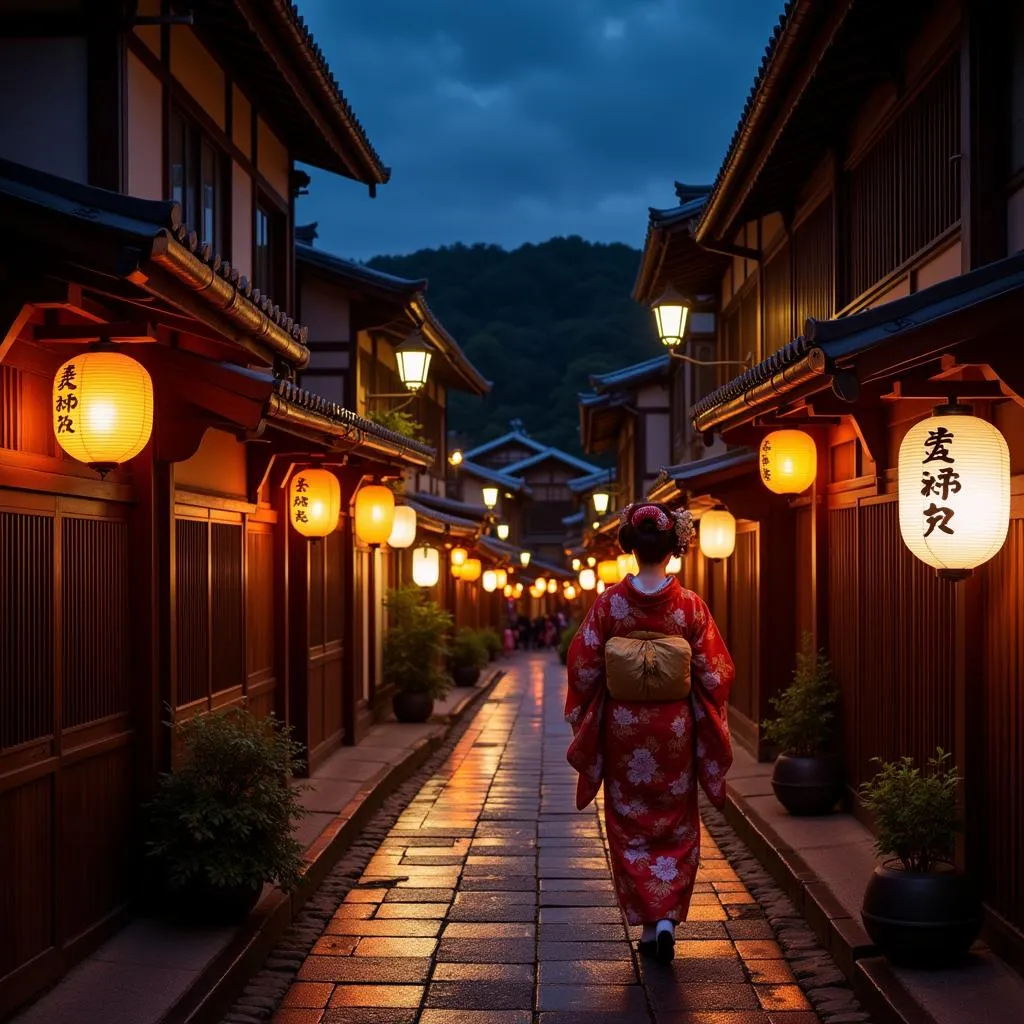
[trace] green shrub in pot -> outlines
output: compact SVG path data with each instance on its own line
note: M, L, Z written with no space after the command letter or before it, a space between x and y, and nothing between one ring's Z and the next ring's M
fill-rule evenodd
M462 627L456 631L450 646L449 661L456 686L473 686L479 678L482 668L488 663L489 655L484 635L485 631L466 627Z
M493 661L499 656L503 648L502 638L498 631L492 627L487 627L478 631L487 652L489 660Z
M289 777L301 767L301 747L274 717L259 718L242 708L196 715L172 726L183 753L181 766L161 777L157 791L146 807L148 834L146 853L164 897L177 916L200 923L230 923L243 919L255 904L265 883L273 883L287 893L300 881L303 848L293 837L293 826L305 812L299 800L300 787L290 784Z
M770 700L776 715L762 723L763 737L781 751L773 767L772 784L777 798L791 814L802 816L825 814L832 811L842 795L843 778L841 761L829 749L832 739L836 705L839 695L829 660L823 651L813 649L813 637L806 633L797 656L793 683Z
M860 787L861 802L874 816L876 832L875 851L883 860L867 885L861 914L868 934L887 957L895 963L920 967L944 967L959 960L977 937L982 923L982 907L974 884L952 864L958 828L957 795L962 779L947 753L939 747L922 772L908 755L890 762L874 759L880 766L876 775Z
M382 673L385 683L394 685L397 691L393 699L395 714L399 721L409 722L424 721L431 716L435 699L444 698L453 683L443 668L449 651L447 636L452 624L451 616L416 585L388 590L386 604L389 616L389 627L384 636Z

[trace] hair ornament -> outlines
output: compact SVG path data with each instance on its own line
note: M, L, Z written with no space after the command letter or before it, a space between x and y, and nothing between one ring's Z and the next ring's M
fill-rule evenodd
M647 521L653 522L659 531L667 531L671 528L672 524L666 512L657 506L652 504L637 505L630 517L630 523L635 527Z
M695 529L693 517L689 510L683 509L672 512L674 527L679 547L684 550L689 544L695 533Z

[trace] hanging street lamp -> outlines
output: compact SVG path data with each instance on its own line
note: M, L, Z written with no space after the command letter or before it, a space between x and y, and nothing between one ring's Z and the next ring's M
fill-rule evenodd
M460 449L454 449L449 453L448 460L449 464L454 468L458 468L464 461L464 452Z
M596 514L602 516L607 513L610 502L610 493L604 490L599 490L592 493L592 500Z
M499 540L504 541L508 539L510 531L509 523L499 523L496 527L496 534Z
M408 391L415 393L421 390L426 384L434 349L426 342L419 331L413 331L395 350L399 378Z
M520 557L520 563L523 568L525 568L529 566L531 558L531 552L525 550L520 552L519 559Z
M670 286L653 302L651 307L654 314L658 335L663 344L672 351L683 342L686 330L689 308L687 301L674 289Z
M1010 517L1011 471L1008 444L1000 431L993 424L973 415L971 407L953 401L934 410L934 414L912 426L901 443L898 461L898 494L900 531L905 544L917 558L936 569L938 577L952 581L962 580L997 553L1006 541Z
M481 491L483 502L488 511L493 511L497 504L498 500L498 488L493 486L484 486Z

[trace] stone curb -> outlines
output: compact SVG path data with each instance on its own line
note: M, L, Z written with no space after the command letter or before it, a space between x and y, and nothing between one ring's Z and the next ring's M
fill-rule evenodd
M859 918L853 918L797 852L756 813L745 798L730 789L722 816L778 885L837 966L862 1005L878 1024L935 1024L934 1018L913 999L871 942Z
M444 735L421 741L398 763L364 787L337 818L326 827L306 850L307 868L296 891L287 895L276 890L264 897L236 938L206 969L192 987L165 1016L160 1024L209 1024L221 1018L232 1024L262 1024L270 1019L323 928L401 812L422 785L421 777L435 772L469 726L473 715L506 672L499 668L445 718L431 720L448 727Z
M771 876L754 846L746 841L732 825L729 815L716 810L702 799L701 814L706 828L751 894L762 908L778 943L800 987L824 1024L871 1024L872 1018L862 1006L849 982L827 949L820 944L811 923Z

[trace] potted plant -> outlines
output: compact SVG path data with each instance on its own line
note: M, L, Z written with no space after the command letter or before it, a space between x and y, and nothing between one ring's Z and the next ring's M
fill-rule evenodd
M502 640L498 631L490 626L479 631L490 661L496 661L503 648Z
M949 765L950 755L939 748L923 772L906 756L892 763L874 759L881 766L874 778L860 787L862 803L874 814L877 831L875 849L884 862L876 868L865 891L861 916L870 938L894 964L934 968L948 966L963 957L980 932L983 916L980 898L970 879L952 865L957 819L957 788L962 780L955 767Z
M265 883L273 883L287 893L300 881L303 847L293 837L294 824L305 812L298 798L302 787L291 785L288 777L301 766L301 747L273 716L258 718L242 708L197 715L172 727L183 749L183 763L174 771L161 776L157 791L146 807L148 834L145 851L165 903L175 917L193 923L238 923L254 908Z
M456 631L450 647L449 660L452 677L456 686L466 687L475 685L479 678L483 667L489 661L489 654L483 634L485 631L463 627Z
M432 715L435 699L444 697L451 685L451 678L441 669L448 652L447 633L452 623L451 616L417 586L390 589L385 600L391 622L384 637L382 670L384 681L397 687L392 702L395 715L399 722L424 722Z
M777 714L762 724L765 738L781 750L773 766L772 785L777 798L790 814L798 816L822 815L831 812L842 795L843 787L842 765L838 757L828 750L838 693L830 663L823 651L814 651L812 638L806 633L797 660L793 683L770 701Z

